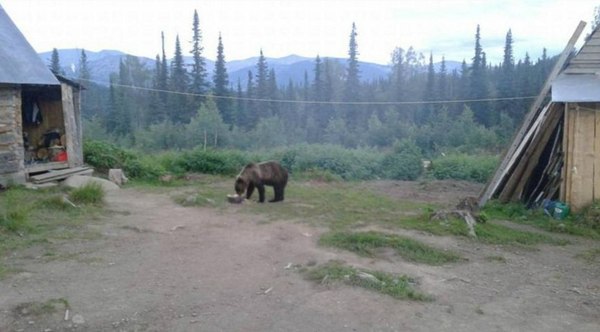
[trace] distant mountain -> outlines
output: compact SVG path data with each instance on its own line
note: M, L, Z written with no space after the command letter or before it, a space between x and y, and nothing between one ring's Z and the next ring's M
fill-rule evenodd
M274 69L279 85L284 86L291 80L296 84L302 84L304 80L304 73L306 72L310 81L314 79L314 58L309 58L296 55L289 55L281 58L265 58L269 69ZM115 50L104 50L97 52L85 50L92 80L108 83L110 73L118 72L120 60L128 54ZM247 58L249 59L227 61L227 68L231 86L237 86L238 78L244 87L246 86L248 71L252 71L255 75L258 57ZM363 81L370 81L388 77L391 70L390 66L366 62L359 62L360 73ZM82 49L59 49L59 58L67 76L77 76L77 69ZM446 61L446 67L449 74L456 68L460 73L461 62L451 61ZM143 57L137 57L148 69L153 69L155 65L155 59ZM214 70L214 61L206 59L206 67L210 78ZM46 63L50 64L51 52L39 53L40 58ZM344 68L348 59L336 58L328 58ZM189 65L193 62L191 57L184 57L185 63ZM436 71L439 71L440 63L435 63Z

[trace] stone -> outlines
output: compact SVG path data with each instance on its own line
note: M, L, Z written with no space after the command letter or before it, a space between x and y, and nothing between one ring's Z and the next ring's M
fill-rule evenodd
M77 314L72 317L72 322L75 324L79 325L83 325L85 322L83 315Z
M121 189L117 185L105 179L90 176L82 175L74 175L69 177L63 181L63 185L64 185L70 188L78 188L84 186L89 183L96 183L100 184L105 191L111 191Z
M126 183L127 183L128 179L125 175L122 169L109 169L108 175L108 179L119 186L121 186Z

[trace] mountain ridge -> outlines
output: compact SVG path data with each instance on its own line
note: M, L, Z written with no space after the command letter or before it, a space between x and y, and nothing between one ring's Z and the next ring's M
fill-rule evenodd
M295 84L303 84L305 71L309 80L313 81L314 73L315 59L294 54L278 58L265 58L269 68L275 71L278 85L285 86L290 80ZM129 54L116 50L103 50L96 52L86 50L86 53L91 79L101 84L108 84L110 74L118 72L120 60ZM231 87L237 85L238 81L245 87L249 70L255 73L256 64L259 56L245 59L227 61L226 65ZM391 71L391 66L359 61L359 67L361 71L361 81L366 82L388 78ZM72 77L77 76L78 65L81 54L81 49L58 49L59 59L66 75ZM340 69L345 67L347 59L331 57L321 57L322 64L327 59ZM145 67L151 70L155 67L155 59L140 56L136 56ZM447 72L451 73L454 68L460 70L461 62L451 61L446 61ZM206 67L209 79L214 71L215 61L205 58ZM42 52L38 54L45 63L50 63L51 52ZM184 64L192 64L192 56L184 56ZM435 63L435 68L439 70L440 63Z

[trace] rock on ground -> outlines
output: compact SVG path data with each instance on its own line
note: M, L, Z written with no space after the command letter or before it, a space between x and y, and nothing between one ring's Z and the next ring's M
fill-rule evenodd
M72 188L78 188L90 183L96 183L100 184L105 191L109 191L116 190L120 189L119 186L110 181L100 178L90 176L82 175L73 175L64 180L63 185Z

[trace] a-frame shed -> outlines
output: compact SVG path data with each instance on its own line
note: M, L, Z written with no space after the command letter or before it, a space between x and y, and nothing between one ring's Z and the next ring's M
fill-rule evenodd
M497 199L503 202L520 201L530 206L539 206L544 199L559 199L568 203L573 210L577 210L600 198L600 29L596 28L587 38L580 50L573 56L572 50L586 23L581 22L559 58L544 87L531 109L498 168L480 196L479 205L483 206L489 199Z

